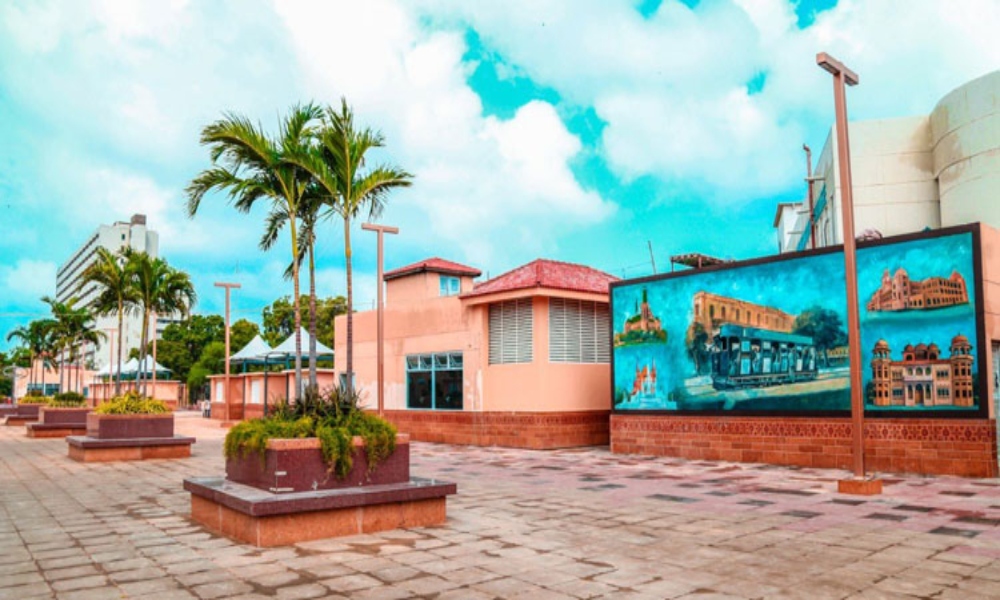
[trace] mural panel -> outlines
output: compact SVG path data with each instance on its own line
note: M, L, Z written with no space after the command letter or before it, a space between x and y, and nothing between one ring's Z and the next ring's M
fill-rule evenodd
M845 323L845 293L842 285L829 285L843 279L843 259L840 253L827 252L768 262L750 263L721 270L691 272L676 276L628 282L612 287L614 362L614 408L618 410L711 411L751 413L848 411L850 406Z
M858 276L865 399L867 409L899 412L925 411L943 412L979 409L979 380L975 262L975 246L972 232L958 234L862 248L858 252Z
M613 408L619 410L746 414L849 414L850 401L843 257L839 249L735 264L731 267L660 276L617 283L611 289L613 341ZM969 414L980 410L979 315L976 271L978 239L971 228L949 230L862 245L857 254L863 383L866 409L876 415Z

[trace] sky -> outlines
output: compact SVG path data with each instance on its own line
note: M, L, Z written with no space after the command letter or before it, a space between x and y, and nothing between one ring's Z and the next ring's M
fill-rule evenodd
M651 274L650 247L661 270L673 253L700 252L728 258L748 258L777 252L772 223L776 202L800 200L805 194L803 142L819 154L833 120L830 76L814 65L816 52L828 51L858 72L861 82L848 95L853 120L927 114L949 90L1000 67L1000 48L994 38L1000 3L984 0L944 2L801 0L513 0L501 3L460 0L279 1L243 0L132 2L127 0L3 1L0 8L0 347L10 328L45 313L39 297L54 292L56 268L99 226L143 212L160 236L160 255L192 276L200 297L195 312L219 313L224 301L213 281L239 281L244 287L234 295L234 316L258 320L261 308L292 289L281 277L290 253L286 239L266 254L257 248L266 208L241 216L220 196L208 197L194 220L186 217L184 187L211 159L197 141L200 130L229 110L245 115L273 131L279 116L295 103L349 101L361 122L383 132L388 145L372 159L400 166L415 175L413 187L393 194L382 220L402 230L386 242L387 269L435 255L478 267L491 277L539 257L587 264L623 278ZM330 221L319 234L317 289L322 296L345 293L342 224ZM354 232L356 306L371 309L376 291L374 235Z

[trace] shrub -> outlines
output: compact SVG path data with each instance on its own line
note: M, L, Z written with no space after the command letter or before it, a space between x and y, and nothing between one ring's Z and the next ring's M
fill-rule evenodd
M147 398L136 392L129 392L124 395L112 399L99 405L94 412L100 414L158 414L169 413L170 409L161 401Z
M44 395L42 391L38 389L28 390L25 397L43 397Z
M272 439L319 438L324 461L329 470L342 480L349 474L353 465L353 436L360 436L365 442L369 473L374 471L395 449L397 431L395 426L380 417L363 412L360 408L360 394L334 388L322 394L314 389L308 389L302 400L294 404L280 403L272 414L266 417L240 423L231 428L226 437L224 451L226 458L243 457L255 452L264 461L267 440Z
M38 395L24 397L20 400L19 404L36 405L47 405L51 402L52 398L50 397Z
M61 407L72 408L85 406L86 400L84 396L76 392L70 391L56 394L48 403L48 406L53 407Z

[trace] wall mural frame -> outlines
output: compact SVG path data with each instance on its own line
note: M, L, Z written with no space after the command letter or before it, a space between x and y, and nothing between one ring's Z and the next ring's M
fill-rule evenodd
M610 287L611 411L617 415L809 417L849 417L850 403L846 340L846 294L843 288L843 246L835 246L613 282ZM859 303L866 416L877 418L988 418L989 366L987 362L980 228L978 223L858 243ZM832 284L809 286L825 277Z

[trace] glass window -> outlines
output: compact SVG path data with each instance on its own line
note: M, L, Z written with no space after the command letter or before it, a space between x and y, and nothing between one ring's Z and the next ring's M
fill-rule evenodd
M460 278L452 276L440 275L439 278L439 282L440 296L449 296L458 295L460 292Z
M411 409L440 410L463 410L463 384L462 357L461 353L440 353L436 354L406 356L407 382L407 407Z

